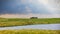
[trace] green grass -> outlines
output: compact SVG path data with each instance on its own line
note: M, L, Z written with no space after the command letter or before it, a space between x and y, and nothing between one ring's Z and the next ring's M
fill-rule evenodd
M0 30L0 34L60 34L60 30L36 30L32 29L28 29L26 30Z
M13 26L19 26L28 25L41 24L60 24L60 18L47 18L41 19L43 18L39 19L41 18L37 19L30 19L24 18L26 19L22 18L0 18L0 27L4 27Z

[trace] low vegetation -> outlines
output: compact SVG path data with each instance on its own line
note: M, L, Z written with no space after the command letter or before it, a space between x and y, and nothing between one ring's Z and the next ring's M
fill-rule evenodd
M41 24L60 24L60 18L46 18L42 19L44 18L39 19L41 18L37 19L33 19L21 18L0 18L0 27L4 27L13 26L19 26L28 25Z
M0 34L60 34L60 30L36 30L32 29L28 29L26 30L0 30Z

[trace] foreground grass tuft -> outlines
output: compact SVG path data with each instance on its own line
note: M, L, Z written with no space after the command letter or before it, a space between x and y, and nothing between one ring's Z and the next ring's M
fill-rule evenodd
M0 31L0 34L60 34L60 30L36 30L28 29L26 30L4 30Z

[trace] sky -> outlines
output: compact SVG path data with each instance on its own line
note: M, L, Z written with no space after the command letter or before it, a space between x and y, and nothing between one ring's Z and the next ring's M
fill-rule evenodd
M0 17L11 18L21 18L19 17L24 18L34 17L45 18L60 18L60 0L0 0Z

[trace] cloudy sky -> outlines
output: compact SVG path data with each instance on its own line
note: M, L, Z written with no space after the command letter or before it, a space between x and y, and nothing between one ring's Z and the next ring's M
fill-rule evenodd
M13 17L14 18L18 17L17 18L23 17L22 18L32 17L35 16L33 17L46 18L50 18L50 17L54 18L58 17L56 18L60 18L60 0L0 0L0 17L11 18Z

